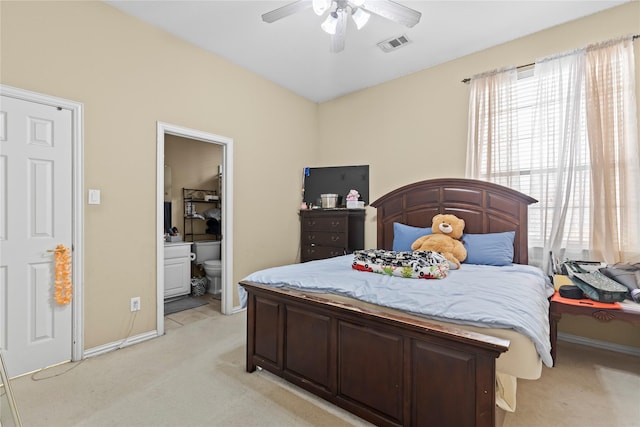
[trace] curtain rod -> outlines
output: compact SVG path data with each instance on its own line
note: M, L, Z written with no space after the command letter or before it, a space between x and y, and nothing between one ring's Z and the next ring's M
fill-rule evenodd
M535 61L534 63L528 63L530 64L521 65L514 68L519 69L530 67L535 65ZM636 34L631 37L632 41L636 40L636 39L640 38L640 34ZM468 84L471 80L471 78L464 78L461 82L466 84L467 82Z

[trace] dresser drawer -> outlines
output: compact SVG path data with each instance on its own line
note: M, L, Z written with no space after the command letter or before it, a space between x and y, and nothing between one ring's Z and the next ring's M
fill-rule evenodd
M301 238L301 245L315 245L324 246L339 247L341 248L346 247L347 244L346 233L331 232L319 231L313 231L309 232L303 232Z
M332 257L341 256L345 254L344 248L333 247L325 246L303 246L301 250L301 262L330 258Z
M300 258L302 262L333 257L351 253L355 250L363 249L364 243L364 219L365 213L363 209L314 209L314 210L300 210L300 245L301 249Z
M322 217L316 216L307 216L302 219L302 231L312 231L316 230L325 231L333 231L346 232L346 228L348 225L348 218L345 216L326 216Z

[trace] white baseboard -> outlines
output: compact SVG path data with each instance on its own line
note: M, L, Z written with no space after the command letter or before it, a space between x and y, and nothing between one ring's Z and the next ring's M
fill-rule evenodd
M613 343L605 341L597 340L576 335L559 332L558 335L558 340L597 348L631 355L640 357L640 348L636 347Z
M231 311L231 315L239 313L247 310L247 308L245 307L237 307Z
M97 356L111 351L130 346L136 344L158 337L158 333L156 329L148 332L126 338L126 339L113 342L109 343L89 349L85 350L84 353L83 358L87 358Z

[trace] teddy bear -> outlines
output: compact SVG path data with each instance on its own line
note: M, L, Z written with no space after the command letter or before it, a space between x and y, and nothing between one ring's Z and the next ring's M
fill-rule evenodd
M450 269L459 269L461 262L465 260L467 256L467 252L461 241L465 224L464 220L452 214L436 214L432 220L432 234L420 237L411 246L411 250L432 251L441 253L450 263Z

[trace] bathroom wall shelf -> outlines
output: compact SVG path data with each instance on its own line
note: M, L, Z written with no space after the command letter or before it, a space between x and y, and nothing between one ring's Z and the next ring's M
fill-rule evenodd
M183 188L183 202L184 214L183 231L185 241L191 241L211 239L221 240L220 229L220 212L217 218L205 217L203 213L212 208L220 208L221 199L216 190L196 189ZM209 220L217 220L217 228L214 223L209 223Z

